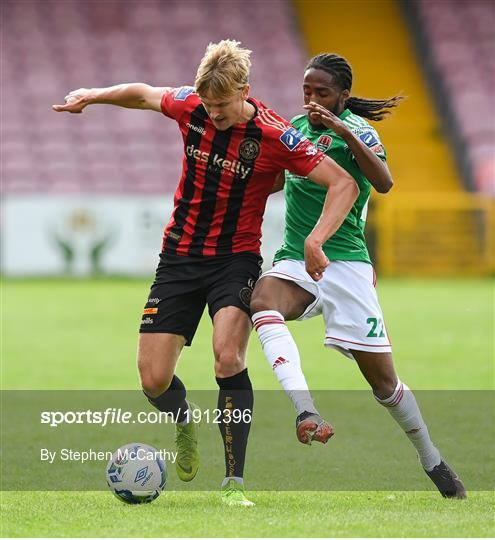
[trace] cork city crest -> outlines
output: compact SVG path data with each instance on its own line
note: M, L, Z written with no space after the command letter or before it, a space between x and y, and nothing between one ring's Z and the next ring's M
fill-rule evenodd
M324 152L331 146L332 141L332 137L328 135L321 135L318 140L316 144L317 148Z

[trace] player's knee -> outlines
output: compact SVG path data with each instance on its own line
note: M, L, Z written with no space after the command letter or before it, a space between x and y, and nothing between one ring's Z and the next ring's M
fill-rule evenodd
M236 348L225 346L226 347L215 349L215 375L218 377L229 377L235 375L243 370L245 366L244 357Z
M163 372L159 373L155 371L148 366L143 366L138 363L139 372L142 389L149 397L156 397L160 395L168 389L170 385L173 376Z
M398 380L396 376L392 375L388 376L386 375L375 381L372 388L375 395L380 399L386 399L392 396L396 388Z
M150 378L145 378L141 377L141 385L143 390L148 396L153 398L159 396L165 392L169 388L171 380L163 378L162 379Z

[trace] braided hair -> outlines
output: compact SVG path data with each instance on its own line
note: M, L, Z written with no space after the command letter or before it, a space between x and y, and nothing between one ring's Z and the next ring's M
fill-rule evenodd
M324 53L311 58L305 70L312 69L322 70L331 75L336 84L343 90L347 90L350 92L352 85L352 69L346 59L336 54ZM373 121L378 121L382 120L391 113L390 109L398 106L405 97L398 95L384 100L375 100L357 97L349 97L345 103L345 107L355 114Z

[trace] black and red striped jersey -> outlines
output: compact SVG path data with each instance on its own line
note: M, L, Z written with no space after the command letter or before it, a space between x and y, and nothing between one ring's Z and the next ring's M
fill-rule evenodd
M220 131L215 128L193 87L186 86L167 90L162 97L161 108L165 115L177 121L184 141L184 152L182 174L174 196L174 207L172 215L165 228L162 247L162 252L185 256L208 256L223 255L241 252L260 252L261 228L266 202L278 173L286 169L304 177L324 158L324 154L286 121L262 103L252 98L247 99L257 109L254 117L246 123L237 124L226 130Z

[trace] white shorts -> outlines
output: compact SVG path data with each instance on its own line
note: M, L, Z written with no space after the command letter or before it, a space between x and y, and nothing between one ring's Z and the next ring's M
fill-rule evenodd
M326 331L324 345L335 349L352 359L351 350L375 352L391 352L391 344L385 326L375 287L375 274L372 264L360 261L334 261L326 268L320 281L315 282L306 271L304 261L294 260L282 260L262 275L260 279L267 276L293 281L315 296L315 300L297 320L304 320L322 314L325 321Z

